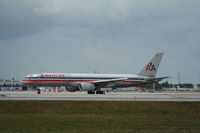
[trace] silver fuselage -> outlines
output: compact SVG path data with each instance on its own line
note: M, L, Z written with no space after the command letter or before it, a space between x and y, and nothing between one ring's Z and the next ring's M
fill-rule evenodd
M82 82L90 82L92 83L98 81L102 82L103 83L99 86L102 88L111 86L116 88L121 87L127 87L136 86L140 84L143 84L147 82L146 79L148 79L148 77L141 76L129 74L80 74L62 73L42 73L38 74L31 74L27 76L26 76L24 80L22 80L22 84L26 86L74 86ZM127 79L113 82L107 82L110 80L121 79L121 78L125 78ZM104 83L105 80L105 85Z

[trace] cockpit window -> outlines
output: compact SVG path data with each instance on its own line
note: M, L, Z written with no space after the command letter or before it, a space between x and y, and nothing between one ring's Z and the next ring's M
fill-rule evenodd
M27 79L31 79L31 75L27 75L25 78Z
M24 78L30 79L35 77L39 77L39 75L37 74L32 74L28 75Z
M32 75L28 75L24 78L28 78L32 77Z

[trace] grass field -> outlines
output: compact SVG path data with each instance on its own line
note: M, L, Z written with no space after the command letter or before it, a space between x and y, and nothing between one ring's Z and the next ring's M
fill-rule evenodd
M200 133L200 102L156 102L122 101L0 101L0 133L135 133Z

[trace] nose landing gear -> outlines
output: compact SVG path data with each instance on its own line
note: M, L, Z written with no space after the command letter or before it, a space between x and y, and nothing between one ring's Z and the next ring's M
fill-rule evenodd
M37 89L37 94L41 94L41 90L39 89Z

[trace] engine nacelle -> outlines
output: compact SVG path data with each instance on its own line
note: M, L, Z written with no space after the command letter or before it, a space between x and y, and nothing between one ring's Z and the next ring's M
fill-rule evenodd
M84 83L80 83L79 86L79 90L84 91L88 91L95 90L95 85L91 83L87 82L82 82Z
M79 91L79 87L77 86L78 87L74 86L67 86L66 89L67 91L72 92Z

